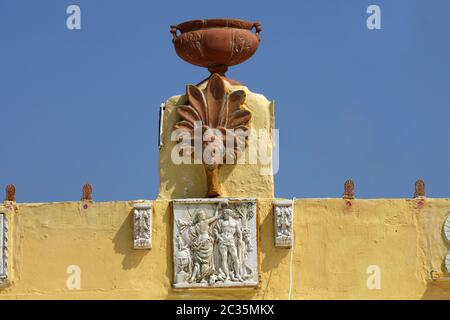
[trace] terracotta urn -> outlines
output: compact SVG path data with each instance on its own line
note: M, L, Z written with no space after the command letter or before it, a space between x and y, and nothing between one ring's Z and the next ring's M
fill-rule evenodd
M216 73L224 76L229 66L233 66L243 62L250 58L258 48L260 41L261 24L257 22L252 22L235 19L207 19L205 20L194 20L171 26L171 32L173 36L173 42L177 55L186 61L194 65L208 68L211 74ZM238 82L229 79L232 82Z

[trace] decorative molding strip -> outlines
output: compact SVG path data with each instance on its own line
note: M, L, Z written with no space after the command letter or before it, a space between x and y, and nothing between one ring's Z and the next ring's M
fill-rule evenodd
M274 220L274 229L275 247L291 248L293 244L293 224L294 208L292 200L275 200L273 204Z
M152 212L151 203L145 202L140 203L135 203L134 206L134 249L151 249L152 245Z
M221 202L225 204L232 202L256 202L256 198L191 198L187 199L175 199L171 201L175 204L217 204Z
M8 266L8 219L5 211L0 208L0 287L5 287L9 285Z
M355 198L355 194L354 190L355 186L354 181L351 179L350 179L346 181L345 180L344 187L343 199L353 199Z
M435 281L439 281L446 282L450 281L450 277L444 275L443 273L436 271L434 271L434 270L430 272L430 276L431 280Z
M257 211L256 199L225 199L195 199L173 200L173 254L174 272L173 287L178 288L191 288L246 287L253 287L258 285L259 279Z

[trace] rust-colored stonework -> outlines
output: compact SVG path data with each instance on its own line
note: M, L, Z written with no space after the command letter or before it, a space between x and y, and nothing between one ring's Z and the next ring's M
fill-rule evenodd
M245 145L246 133L248 129L247 124L251 117L251 113L240 106L245 102L246 96L244 90L237 90L227 94L224 81L221 76L217 74L213 74L209 80L204 92L196 86L188 85L187 90L188 105L184 105L178 106L176 110L181 120L174 125L174 129L179 131L178 135L181 141L181 151L194 156L195 139L202 139L202 150L198 150L202 159L206 174L207 180L207 197L216 197L221 195L221 191L219 177L219 169L220 165L230 159L234 162L241 154ZM195 124L199 126L201 134L207 137L206 140L201 137L195 137ZM209 161L205 157L203 150L215 151L211 153ZM182 137L187 134L188 139Z
M205 20L194 20L171 26L171 32L173 36L173 43L177 54L184 60L194 65L208 68L211 74L218 73L224 76L229 66L233 66L242 63L251 57L258 48L260 41L261 24L257 22L252 22L235 19L207 19ZM236 81L228 79L230 83L236 84ZM251 31L255 28L255 32Z
M355 187L354 183L352 179L348 179L344 184L344 189L343 198L346 199L354 199L355 197L354 187Z
M8 201L15 202L16 200L16 189L14 185L12 184L6 186L6 195L5 200Z
M81 201L92 201L93 199L92 195L93 191L92 185L90 184L85 184L82 189L82 194Z
M420 179L416 181L415 185L415 189L414 198L421 198L426 196L425 189L425 182L421 179Z
M207 179L207 197L214 197L221 196L219 173L220 164L230 159L236 160L245 146L242 142L242 136L237 136L235 129L244 134L248 129L247 124L251 117L251 113L241 107L245 100L245 90L236 90L228 95L224 80L231 84L239 84L239 82L224 77L228 67L241 63L250 58L258 48L260 40L261 24L257 22L251 22L235 19L209 19L205 20L194 20L171 26L171 32L173 36L173 43L177 54L186 61L197 66L207 67L211 73L204 93L199 87L188 85L187 90L188 105L178 106L177 111L182 120L175 124L174 129L181 131L179 137L189 135L190 141L180 142L184 152L194 153L194 127L197 122L203 128L202 133L208 132L209 129L217 129L210 132L208 141L202 143L202 152L207 148L216 150L212 156L212 161L205 161L205 155L201 156ZM227 140L234 142L232 148L227 148Z

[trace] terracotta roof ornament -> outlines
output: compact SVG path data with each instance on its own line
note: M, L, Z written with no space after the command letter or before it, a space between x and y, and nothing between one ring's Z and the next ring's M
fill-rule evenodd
M91 184L85 184L82 189L82 194L81 201L93 201L93 195L92 197L93 189L93 188Z
M187 85L186 93L188 100L188 105L178 106L176 110L181 120L174 125L174 130L178 130L177 135L180 147L180 154L192 156L200 155L207 176L207 197L216 197L221 195L219 175L219 166L224 163L234 163L244 150L247 137L248 123L251 118L251 113L242 107L246 97L244 90L237 90L230 93L226 92L224 81L220 75L212 74L204 91L193 85ZM195 151L195 139L200 139L202 150ZM200 138L196 134L196 125L200 130Z
M12 184L10 184L6 186L5 191L6 196L5 197L5 201L16 202L16 187Z
M346 181L345 180L344 187L343 199L353 199L355 198L355 194L354 189L355 185L352 179L350 179Z
M187 62L197 66L208 68L211 74L217 73L224 77L229 67L242 63L251 57L256 51L260 42L261 23L257 22L252 22L236 19L207 19L205 20L194 20L171 26L170 31L173 37L173 42L177 55ZM232 84L240 84L238 81L226 78Z
M188 85L186 91L188 101L187 105L178 106L176 110L181 119L174 126L174 130L178 130L177 135L181 154L193 156L204 165L207 181L207 197L219 197L222 192L220 187L219 170L221 164L235 161L245 149L248 127L248 123L251 118L251 113L243 107L246 97L244 90L227 91L225 81L232 85L241 84L237 81L227 78L225 74L229 67L242 63L251 57L256 51L260 42L261 23L235 19L208 19L206 20L194 20L171 26L170 30L173 37L173 42L177 55L186 61L194 65L207 68L212 75L200 83L207 81L206 88L198 86ZM194 141L197 127L201 128L200 132L202 149L197 152ZM204 150L210 150L205 156Z
M425 189L425 185L424 180L420 179L415 182L415 189L414 198L423 198L426 196Z

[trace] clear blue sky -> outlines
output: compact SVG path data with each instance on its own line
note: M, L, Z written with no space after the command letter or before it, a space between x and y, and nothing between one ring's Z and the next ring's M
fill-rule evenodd
M41 202L78 200L84 182L93 183L95 201L154 199L158 191L158 110L160 103L172 95L184 92L186 83L196 83L207 76L207 70L189 65L177 57L172 46L169 25L200 18L230 17L261 21L263 26L262 42L254 57L229 71L229 76L246 83L252 91L259 92L276 101L276 125L280 130L280 169L275 178L277 197L340 197L344 182L349 176L355 180L357 196L363 198L390 198L411 197L416 178L426 179L428 196L450 198L450 0L419 1L407 0L383 1L348 0L268 1L170 1L42 0L38 1L0 0L0 116L1 122L0 187L13 182L18 188L18 202ZM66 7L71 4L80 5L82 12L82 30L70 32L66 27ZM382 12L382 31L369 31L366 26L366 8L371 4L380 5Z

